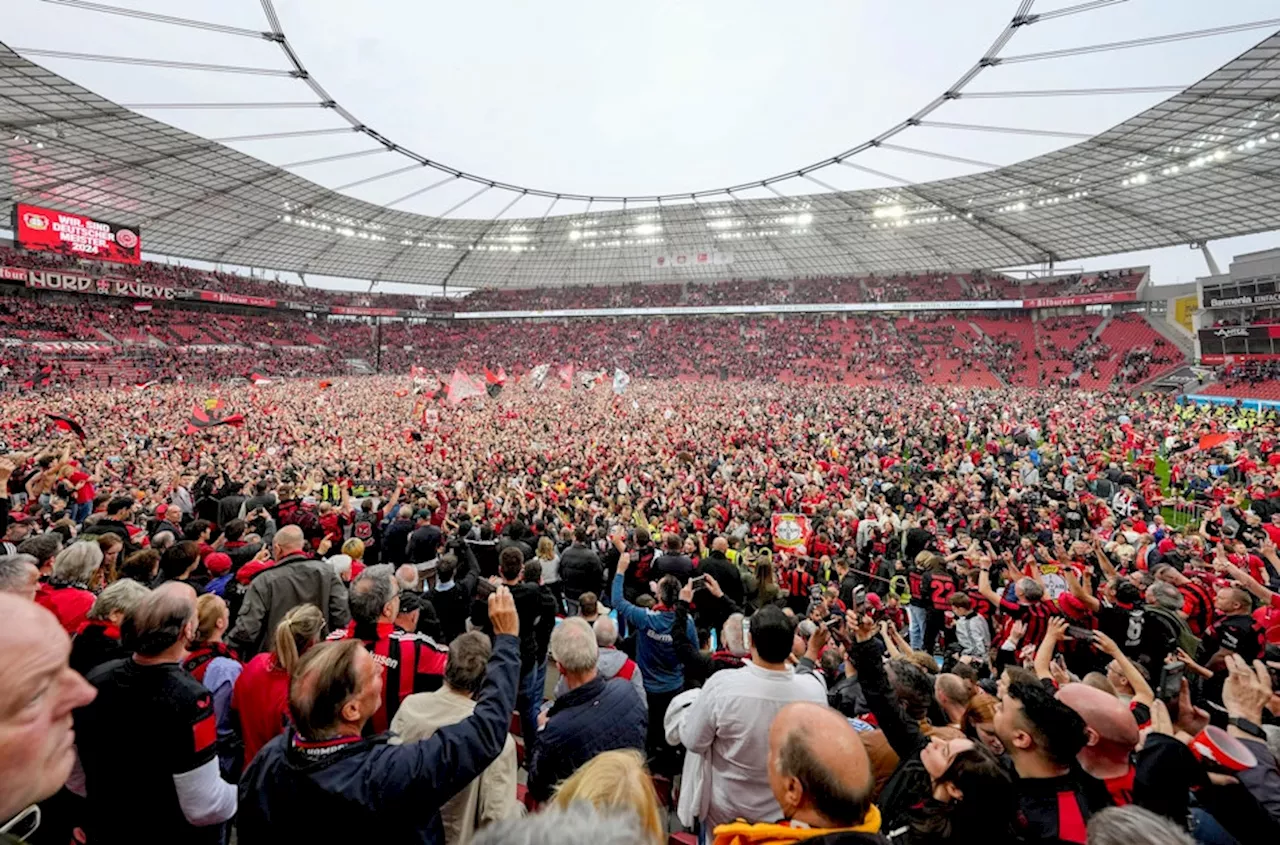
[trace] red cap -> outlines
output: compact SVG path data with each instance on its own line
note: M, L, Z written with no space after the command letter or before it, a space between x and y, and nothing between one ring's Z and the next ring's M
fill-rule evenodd
M230 558L226 553L218 552L214 552L207 555L204 559L204 563L211 575L218 576L223 575L230 571L232 563Z
M868 593L866 596L866 601L868 605L878 610L883 609L883 603L881 597L875 593Z

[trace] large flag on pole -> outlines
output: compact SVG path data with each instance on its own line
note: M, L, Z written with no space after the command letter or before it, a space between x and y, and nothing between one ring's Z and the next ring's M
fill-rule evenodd
M550 365L544 363L533 368L528 374L528 378L536 389L542 389L550 370Z
M249 379L254 386L268 385L272 384L273 380L256 372L254 372L249 375Z
M620 396L624 395L631 381L631 377L626 372L619 368L615 368L612 385L612 389L615 394Z
M485 395L486 389L460 369L455 369L448 386L447 393L448 402L453 405L457 405L469 398Z

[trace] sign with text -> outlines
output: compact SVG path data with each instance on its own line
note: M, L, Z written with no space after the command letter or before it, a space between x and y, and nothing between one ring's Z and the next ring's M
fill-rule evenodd
M1040 298L1023 300L1023 309L1049 308L1054 307L1068 307L1127 302L1137 301L1137 292L1133 290L1096 293L1073 296Z
M172 287L119 278L95 278L80 273L30 270L26 271L26 286L32 288L86 294L93 294L144 299L174 299L176 290Z
M72 257L127 264L140 264L142 250L140 232L137 227L101 221L80 215L18 202L13 208L13 227L16 245L25 250L40 252L51 252Z
M213 291L199 290L199 300L224 304L271 308L277 307L276 299Z

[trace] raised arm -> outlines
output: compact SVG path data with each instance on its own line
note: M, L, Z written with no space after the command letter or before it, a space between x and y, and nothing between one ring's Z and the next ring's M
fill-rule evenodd
M1137 668L1121 650L1115 641L1101 631L1094 631L1094 643L1102 651L1115 660L1117 665L1134 691L1134 702L1149 705L1155 700L1153 689Z

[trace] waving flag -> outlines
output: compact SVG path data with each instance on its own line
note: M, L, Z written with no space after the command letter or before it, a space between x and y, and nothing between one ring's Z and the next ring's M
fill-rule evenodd
M51 413L46 415L49 418L54 421L57 428L62 431L73 433L83 442L86 438L86 434L82 427L77 421L70 417L65 415Z
M631 381L631 377L626 372L619 368L616 368L613 378L612 389L615 394L620 396L624 395Z
M1202 434L1198 444L1198 449L1202 451L1209 451L1222 445L1233 439L1235 435L1231 433Z
M157 380L150 380L135 384L135 390L140 391L146 390L154 386L160 382Z
M574 382L575 366L571 363L560 367L557 371L558 377L562 380L563 384L566 389L572 390Z
M254 372L249 375L249 379L252 384L256 386L263 386L272 384L273 380L264 376L256 372Z
M545 363L535 367L527 376L536 389L542 389L550 370L550 365Z
M222 426L242 427L245 421L243 415L238 413L228 415L223 413L224 405L223 400L211 398L193 408L192 413L184 430L184 434L191 435L210 428Z
M479 384L460 369L455 369L448 386L447 393L448 402L453 405L457 405L469 398L485 395L486 391L484 387Z

